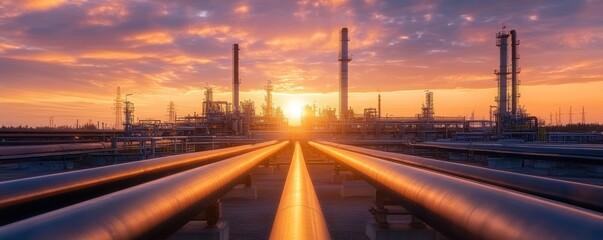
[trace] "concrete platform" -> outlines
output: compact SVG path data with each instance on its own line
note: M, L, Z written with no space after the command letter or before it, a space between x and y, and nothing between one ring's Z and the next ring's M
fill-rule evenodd
M345 180L341 186L340 191L341 196L345 198L350 197L370 197L374 196L375 192L375 188L373 187L363 180Z
M331 183L336 184L342 184L346 181L353 180L359 180L351 171L347 171L341 170L337 173L333 172L331 178Z
M340 173L341 174L332 174L331 177L331 183L336 184L343 184L343 181L344 183L346 177L344 176L346 175L344 175Z
M226 240L230 239L229 234L229 226L228 222L224 221L219 222L213 227L207 227L206 222L204 221L190 221L178 231L167 239L172 240Z
M437 235L435 231L431 229L426 227L422 228L415 228L411 227L407 221L398 221L392 222L391 220L389 228L379 228L375 222L371 220L366 225L366 234L370 240L433 240L437 239Z
M274 174L274 166L257 166L253 171L252 175L270 175Z
M257 199L257 189L255 186L247 187L243 185L237 185L222 198L225 199L239 198L244 199Z

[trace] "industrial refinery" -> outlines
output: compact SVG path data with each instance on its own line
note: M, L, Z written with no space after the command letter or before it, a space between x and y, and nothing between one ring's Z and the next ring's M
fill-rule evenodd
M569 90L599 85L600 61L589 61L567 55L571 65L560 65L557 58L543 65L541 60L589 47L593 52L599 39L582 21L574 30L582 34L581 39L561 34L578 16L599 19L602 6L591 1L575 1L581 10L553 1L548 6L527 2L530 11L503 3L491 4L513 27L509 29L485 8L462 2L424 4L390 1L255 1L209 3L132 1L125 4L109 1L99 5L84 1L64 3L0 3L0 68L8 80L0 83L8 95L0 97L4 115L31 116L0 128L0 239L200 239L204 240L253 239L439 240L454 239L601 239L603 232L603 126L586 118L598 119L600 109L581 108L582 121L574 122L575 106L589 97L570 102L565 96ZM50 112L48 126L34 127L27 125ZM569 104L569 113L555 106L555 122L550 107L558 101ZM77 86L77 94L61 96L71 85ZM551 25L559 26L559 34L542 31ZM95 106L101 106L112 114L95 113ZM43 85L44 100L33 89ZM63 114L79 110L84 117ZM69 20L53 22L62 15L69 15ZM74 125L55 124L69 118ZM32 86L21 90L21 81ZM28 26L22 30L11 21ZM165 116L154 114L166 110Z
M432 141L436 140L459 141L492 141L508 139L514 139L522 141L534 141L547 139L542 128L539 133L537 118L528 114L526 110L519 107L519 86L518 73L520 72L517 34L515 30L508 31L504 29L496 34L496 45L500 50L500 67L494 71L498 85L498 94L495 98L497 105L492 113L493 119L479 120L456 116L437 116L434 107L434 91L425 90L425 99L422 106L417 106L418 112L415 116L401 117L382 117L381 104L381 95L377 96L376 107L357 110L349 106L348 81L349 64L352 60L349 53L348 43L350 39L347 28L342 28L340 32L339 67L339 109L305 105L301 121L301 131L308 137L323 137L347 139L396 139L414 141ZM277 132L287 132L289 128L287 120L280 107L274 107L271 81L267 81L265 89L265 101L260 112L256 113L255 102L250 100L240 101L239 44L234 43L232 47L232 102L215 101L213 97L213 89L207 85L204 92L203 107L198 113L177 116L173 122L166 122L159 120L141 120L134 123L134 110L133 103L128 101L124 102L125 136L145 136L149 137L162 136L254 136L273 135ZM511 48L510 53L511 66L508 66L509 58L509 44ZM123 113L116 111L116 118Z

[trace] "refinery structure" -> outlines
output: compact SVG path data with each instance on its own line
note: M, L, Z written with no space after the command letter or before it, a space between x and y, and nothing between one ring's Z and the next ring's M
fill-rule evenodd
M545 137L538 130L538 119L528 114L526 110L519 107L519 80L518 76L520 72L517 34L515 30L508 31L504 28L496 34L496 45L500 50L500 67L494 71L498 85L498 94L495 98L497 105L491 107L491 117L487 120L477 120L465 117L436 115L433 92L426 89L424 102L415 116L403 117L383 117L381 110L381 96L377 95L376 108L368 108L358 111L348 105L348 65L352 60L349 53L348 44L350 40L347 27L340 30L339 72L339 109L329 108L320 108L308 105L304 107L301 119L301 128L307 137L317 137L359 139L399 139L425 141L444 139L459 141L489 141L507 139L520 139L526 141L534 141ZM256 104L252 100L240 100L239 44L233 44L232 53L232 102L216 101L213 97L213 88L205 86L202 110L198 113L177 116L170 112L170 121L150 120L141 120L134 122L134 107L131 101L120 103L118 98L114 106L123 106L124 112L116 112L116 122L123 117L126 136L254 136L275 135L288 132L288 122L279 106L275 107L272 97L272 82L267 80L265 100L261 107L261 112L256 112Z
M213 88L206 84L198 113L177 115L174 101L167 105L167 121L149 119L137 121L134 101L118 87L114 105L116 126L123 125L123 130L100 128L89 121L90 128L46 128L28 132L19 128L0 131L0 212L0 239L360 239L380 240L397 239L600 239L603 233L603 148L596 144L551 144L542 142L554 139L578 138L559 132L545 133L543 124L519 105L519 61L517 31L504 28L494 36L500 51L500 66L494 71L497 87L496 106L490 106L490 119L482 119L438 115L434 92L426 89L423 102L414 116L392 117L382 112L382 100L379 94L375 96L375 106L356 111L349 103L349 64L352 60L348 47L348 28L342 28L340 34L338 108L303 106L300 127L291 127L281 108L274 102L272 81L266 81L264 102L260 105L240 97L239 44L232 44L232 100L215 100ZM603 142L603 134L593 132L587 136L591 142Z

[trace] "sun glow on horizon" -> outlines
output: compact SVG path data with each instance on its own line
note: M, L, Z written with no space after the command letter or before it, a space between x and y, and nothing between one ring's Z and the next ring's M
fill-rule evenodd
M285 116L288 120L288 124L291 126L297 126L301 125L301 120L303 109L304 103L298 99L293 98L286 104L283 110Z

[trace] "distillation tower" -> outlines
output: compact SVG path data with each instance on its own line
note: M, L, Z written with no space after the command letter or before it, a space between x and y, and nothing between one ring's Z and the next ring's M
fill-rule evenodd
M519 41L517 38L517 34L515 30L510 31L512 44L511 57L512 70L511 73L512 81L511 106L511 116L518 116L518 102L519 98L518 87L519 83L517 74L522 70L518 66L519 54L517 53L518 49Z
M509 73L507 64L508 60L507 56L508 38L510 36L509 32L505 30L505 26L501 31L496 34L496 44L500 50L500 65L498 70L495 70L495 73L498 77L498 95L496 100L498 101L497 114L497 134L500 139L502 137L503 127L503 123L507 121L508 117L507 78Z
M528 116L524 110L520 109L518 104L519 98L519 91L518 87L519 83L518 76L520 69L518 65L519 56L518 51L519 40L517 38L517 33L515 30L507 31L505 25L496 35L496 46L498 46L500 51L500 68L494 71L498 78L498 95L496 99L498 103L496 117L497 135L498 139L509 138L521 138L527 140L535 140L538 126L538 121L536 117ZM511 67L508 66L508 38L511 37ZM511 94L508 93L508 78L510 74L511 80Z

